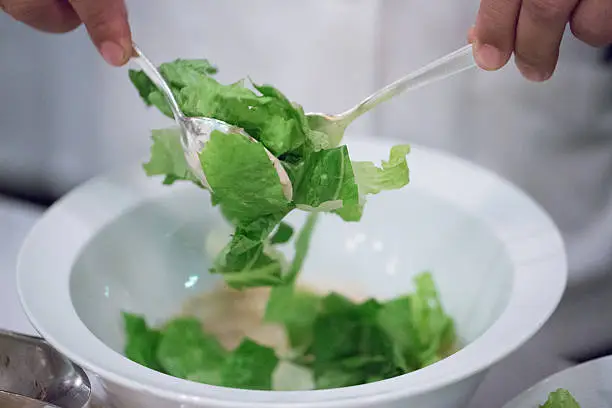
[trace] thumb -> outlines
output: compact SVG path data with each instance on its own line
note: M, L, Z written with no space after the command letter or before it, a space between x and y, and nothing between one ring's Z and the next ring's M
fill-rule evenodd
M119 66L124 65L128 61L132 54L132 42L126 7L123 0L69 0L74 10L85 25L92 40L102 56L108 63L114 66Z

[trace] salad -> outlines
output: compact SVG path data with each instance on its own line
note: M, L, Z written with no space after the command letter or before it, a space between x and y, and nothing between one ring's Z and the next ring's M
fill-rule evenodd
M386 379L425 367L452 353L457 343L453 321L444 311L431 275L425 272L415 278L415 292L387 301L368 299L360 303L338 293L323 294L301 288L297 283L319 216L338 216L350 223L361 220L367 196L403 187L410 181L406 157L410 150L408 144L392 147L388 159L378 166L370 162L351 161L348 148L321 132L312 130L301 106L291 102L276 88L244 80L224 86L212 77L218 70L206 60L177 60L158 67L186 115L211 117L242 128L259 143L255 143L239 135L214 132L200 155L201 164L210 185L212 202L235 228L230 241L216 257L210 272L222 275L227 286L233 290L246 291L264 287L269 289L262 323L278 325L284 332L289 348L282 350L245 336L236 347L228 348L195 317L178 317L157 328L149 327L142 316L124 313L126 336L125 354L130 359L152 369L180 378L220 386L264 390L278 389L273 380L275 372L288 365L309 375L311 388L321 389L351 386ZM163 176L164 185L186 180L204 188L191 174L183 154L178 128L153 131L151 157L144 167L148 176ZM173 117L164 97L142 71L130 71L130 77L145 103ZM264 148L278 158L289 175L293 188L291 200L285 195L277 173ZM283 219L292 211L308 211L307 220L298 232ZM278 248L286 243L296 247L293 259L287 260Z

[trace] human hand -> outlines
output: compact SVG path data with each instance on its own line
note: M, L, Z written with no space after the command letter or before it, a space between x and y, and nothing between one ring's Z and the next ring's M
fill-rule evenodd
M474 44L476 61L481 68L488 70L497 70L506 64L513 52L515 56L515 63L525 78L534 81L543 81L549 79L555 70L559 54L559 49L565 28L568 23L574 36L588 44L598 47L612 43L612 0L481 0L475 26L469 31L468 38Z
M132 55L131 36L124 0L0 0L0 8L17 20L42 31L54 33L62 33L71 31L84 23L93 42L105 60L111 65L120 66L126 63Z

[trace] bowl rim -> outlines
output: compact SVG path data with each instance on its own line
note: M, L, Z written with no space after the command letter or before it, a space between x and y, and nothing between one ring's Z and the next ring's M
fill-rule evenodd
M460 381L483 372L523 344L539 330L556 308L565 289L567 278L567 264L563 240L551 217L532 199L512 184L493 173L470 162L436 150L412 145L411 173L415 164L428 175L428 181L413 179L412 184L431 191L470 212L481 210L482 200L501 200L501 207L478 216L493 231L504 245L514 268L513 283L507 305L498 318L482 335L453 355L437 363L412 373L374 383L337 389L308 391L259 391L225 388L176 379L168 384L169 376L151 370L131 361L108 347L92 333L79 318L71 301L69 283L73 263L83 247L101 226L145 200L171 191L155 179L147 178L138 165L94 178L66 195L51 207L31 230L23 244L17 261L17 286L23 309L33 325L48 342L74 362L113 383L174 401L223 407L310 407L327 408L353 406L365 406L422 394ZM349 150L357 146L371 158L386 158L389 150L398 141L363 139L348 143ZM49 265L54 265L53 274L46 273ZM70 230L70 234L62 236L64 230ZM515 205L511 210L505 202ZM457 181L470 180L466 185ZM114 200L103 200L110 195ZM185 185L174 188L191 188Z

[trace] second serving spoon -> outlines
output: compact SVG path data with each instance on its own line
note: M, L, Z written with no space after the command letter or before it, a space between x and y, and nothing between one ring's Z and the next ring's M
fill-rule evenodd
M308 113L307 117L310 128L327 134L330 138L333 146L339 145L344 135L346 128L355 120L378 105L406 91L418 88L451 76L476 66L473 56L473 50L470 44L440 58L377 91L354 107L345 112L335 115L331 115L320 113Z

